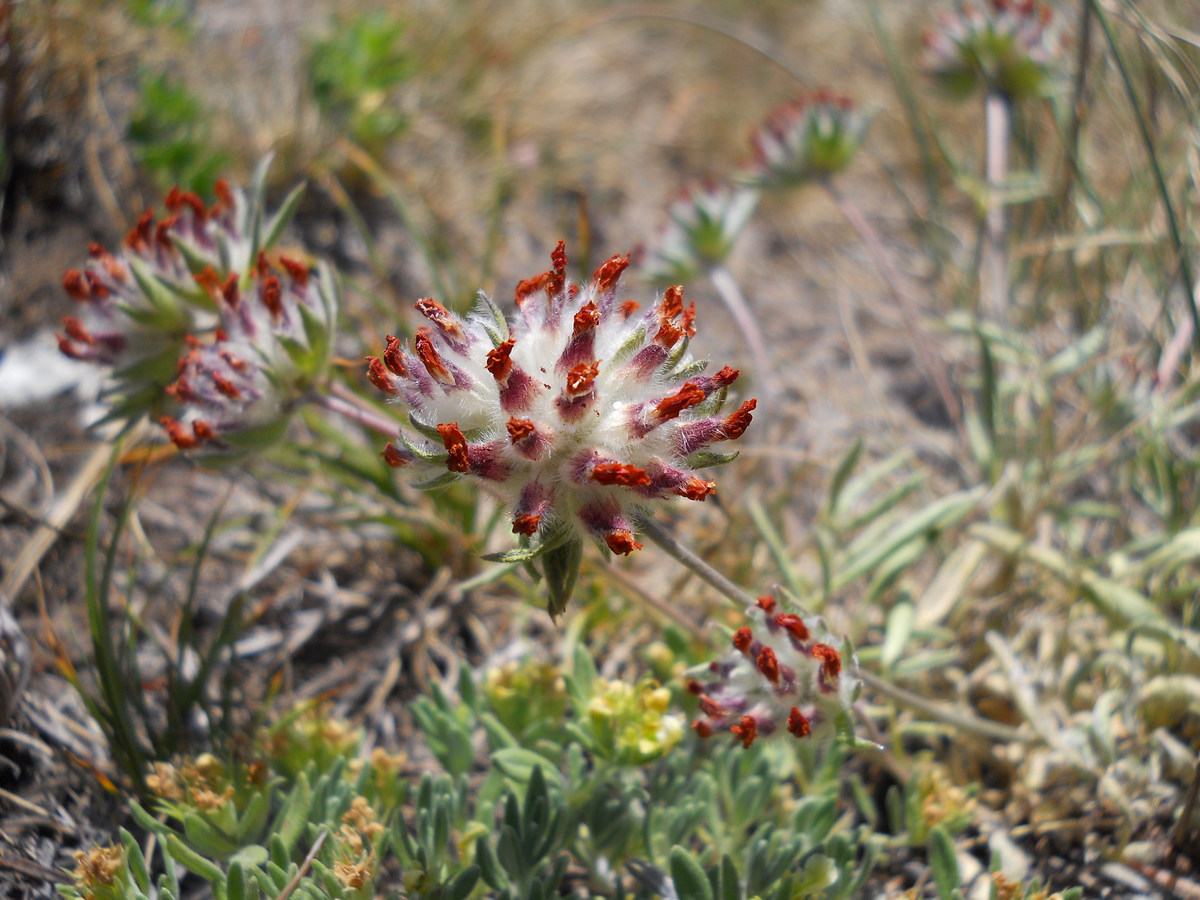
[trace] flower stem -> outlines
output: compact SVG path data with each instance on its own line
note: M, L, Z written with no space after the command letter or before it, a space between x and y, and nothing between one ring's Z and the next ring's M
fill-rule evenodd
M765 397L763 407L771 407L778 394L778 387L768 347L753 312L733 275L724 264L716 264L708 271L708 277L743 334L752 354Z
M1006 234L1006 215L1003 205L997 202L997 193L1007 177L1009 140L1011 128L1011 104L1001 92L990 90L985 97L985 176L987 189L986 238L982 269L982 308L988 319L1003 323L1008 319L1008 296Z
M398 423L363 405L362 401L352 392L334 381L329 387L330 393L314 392L312 399L318 405L383 436L394 438L398 431Z
M638 516L636 523L637 530L704 581L715 589L733 606L754 606L756 598L730 580L693 551L676 540L674 536L656 522L645 516Z

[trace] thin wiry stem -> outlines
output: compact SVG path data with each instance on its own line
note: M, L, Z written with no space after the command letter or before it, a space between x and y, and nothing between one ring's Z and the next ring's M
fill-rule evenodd
M716 264L708 272L709 278L745 338L755 362L758 377L765 395L763 407L772 408L779 393L770 352L756 318L732 273L722 264Z
M850 199L837 188L831 178L824 178L822 183L842 214L863 239L891 298L899 310L917 355L920 366L933 381L942 403L965 445L967 439L957 398L953 390L947 369L942 358L935 352L920 325L914 302L908 293L897 269L877 232L866 217Z
M314 393L313 400L316 404L383 436L394 438L398 432L398 423L362 405L350 391L343 389L339 390L339 385L335 382L330 389L338 394Z
M637 530L712 587L732 605L740 607L755 605L756 598L730 580L689 548L677 541L673 535L652 519L646 516L639 516L636 525Z
M985 100L985 134L986 146L985 175L988 199L986 217L986 239L982 264L982 308L987 318L1002 323L1008 319L1007 238L1007 218L1003 204L997 202L998 192L1008 175L1008 156L1011 127L1011 107L1009 99L1000 92L993 90L987 93Z
M1119 71L1138 126L1163 203L1187 294L1187 301L1193 324L1193 340L1200 349L1200 314L1195 297L1196 287L1184 245L1182 234L1150 130L1137 97L1132 79L1117 45L1115 36L1108 20L1097 0L1089 0L1104 33L1112 55Z

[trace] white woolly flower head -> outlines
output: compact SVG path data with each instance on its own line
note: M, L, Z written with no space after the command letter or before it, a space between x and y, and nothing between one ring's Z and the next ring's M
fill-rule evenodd
M966 0L953 11L942 14L938 27L926 33L923 69L954 96L966 97L979 88L1000 93L1010 100L1019 100L1044 93L1068 40L1061 21L1048 6L1035 0Z
M763 596L746 613L751 623L738 629L732 637L733 652L698 671L687 683L688 690L698 697L704 717L693 722L693 729L703 738L722 731L730 732L748 748L756 738L786 732L797 738L828 735L844 727L847 712L861 684L853 674L855 666L853 656L834 647L819 618L802 619L798 614L783 611L774 597Z
M552 256L553 268L516 286L516 312L507 320L485 295L465 320L429 298L415 305L431 324L418 331L410 349L390 335L382 358L369 357L369 377L378 388L404 401L413 432L400 434L401 447L389 444L383 455L394 466L418 465L442 473L435 483L461 476L486 480L509 504L513 532L521 537L522 549L502 558L541 561L550 588L552 613L565 607L577 571L582 538L592 538L606 551L627 554L641 547L634 537L635 517L661 501L679 497L701 502L716 489L698 470L733 458L713 446L740 437L750 422L755 400L748 400L730 414L724 410L727 390L739 374L728 366L711 375L686 352L694 329L694 305L684 308L680 287L672 287L647 308L619 299L618 286L629 256L611 258L583 285L568 284L562 241Z

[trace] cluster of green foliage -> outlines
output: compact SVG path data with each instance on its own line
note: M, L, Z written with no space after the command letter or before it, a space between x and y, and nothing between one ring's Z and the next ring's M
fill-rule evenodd
M505 703L504 682L547 673L547 663L527 662L480 690L464 669L456 703L436 689L413 708L424 739L443 771L413 780L402 759L377 751L362 757L360 733L310 706L297 711L224 760L208 753L174 765L158 761L146 776L147 800L130 802L136 824L159 839L162 871L156 882L140 845L127 831L104 877L82 863L67 898L146 900L156 883L159 898L179 897L183 870L206 879L218 900L277 895L289 885L298 897L368 898L402 885L405 896L464 900L481 894L513 900L575 896L582 886L593 895L652 897L671 889L683 900L711 897L855 897L871 871L879 844L838 810L844 752L835 749L820 764L798 758L787 745L761 741L747 752L733 742L703 744L665 728L659 703L612 707L608 683L597 676L587 652L576 651L573 674L552 671L559 690L525 696L520 713ZM632 758L615 735L634 734L640 753ZM783 787L797 779L809 786L803 797L793 797ZM647 696L663 690L648 682L641 689Z

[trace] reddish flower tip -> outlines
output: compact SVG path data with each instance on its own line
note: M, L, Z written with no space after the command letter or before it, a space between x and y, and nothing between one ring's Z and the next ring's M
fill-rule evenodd
M759 670L767 680L774 684L778 683L780 672L777 658L773 650L769 647L763 647L757 659L756 664Z
M660 311L662 316L669 319L673 319L681 314L683 310L682 300L683 292L683 285L676 285L666 288L661 304Z
M280 253L279 260L280 263L288 274L297 285L302 287L306 285L308 281L310 273L309 267L302 262L290 258Z
M747 626L743 626L734 633L732 641L734 647L744 654L747 652L753 642L753 634L751 629Z
M169 416L163 416L159 421L171 441L178 449L183 450L191 449L198 445L199 439L177 420Z
M757 404L756 398L742 402L741 407L726 419L722 429L726 439L732 440L740 438L749 426L752 420L751 411L755 409Z
M73 269L69 269L64 272L63 279L63 286L68 295L73 299L79 301L87 301L91 299L91 294L88 281L80 271Z
M757 725L753 717L748 715L743 715L740 720L739 723L731 726L730 731L742 741L743 747L748 749L752 745L758 734Z
M512 443L516 444L535 433L536 427L532 421L514 417L510 417L506 427Z
M593 274L592 278L596 285L597 291L602 294L614 290L624 270L629 266L630 256L627 252L623 257L619 255L615 255L598 267Z
M262 283L262 300L273 320L277 320L283 315L282 294L282 286L277 275L268 275Z
M706 396L704 390L693 381L689 381L676 393L663 399L655 406L654 411L657 417L662 421L669 421L679 416L682 412L703 402Z
M135 250L149 246L152 236L154 217L154 209L146 209L136 224L126 235L125 242L130 249Z
M649 485L651 481L645 470L635 466L614 462L602 462L595 465L591 471L590 479L602 485L609 486L617 485L627 487Z
M232 308L236 308L240 301L241 297L239 283L239 277L237 273L231 271L221 288L221 295L225 302Z
M512 530L513 534L530 535L534 534L538 530L542 516L539 514L526 514L516 516L513 521Z
M415 308L428 319L444 334L455 339L461 338L462 330L457 318L450 313L445 306L430 298L424 298L415 303Z
M756 598L756 606L767 614L770 615L776 607L776 600L771 596L766 595Z
M368 363L367 377L377 388L385 393L393 395L399 393L392 385L388 373L385 369L383 364L378 357L369 356L365 358Z
M399 339L392 335L387 335L383 361L389 371L398 376L402 377L407 376L408 372L402 356Z
M216 296L221 288L221 284L218 274L212 266L208 264L201 272L194 274L193 279L211 296Z
M433 343L428 331L424 329L420 329L414 339L414 343L417 354L431 377L444 384L454 384L454 379L444 364Z
M392 442L388 442L381 454L385 462L390 466L394 468L400 468L406 466L410 461Z
M687 691L692 694L698 696L703 693L703 686L697 679L688 679L685 686Z
M721 705L710 697L701 693L698 697L700 707L705 714L713 719L722 719L725 715L725 710Z
M445 423L435 426L442 438L448 454L447 467L450 471L462 473L469 472L470 468L467 445L464 436L456 423Z
M839 676L841 665L840 653L833 647L824 643L817 643L810 649L814 659L819 659L822 664L822 673L827 680L833 680Z
M580 363L569 370L566 381L566 391L569 396L576 397L590 392L599 373L599 361L589 363Z
M706 481L698 477L691 477L674 490L678 495L693 501L704 501L707 497L716 493L716 482Z
M806 641L810 638L810 633L800 616L793 614L780 614L775 619L776 624L782 626L795 640L801 642Z
M589 330L593 329L600 323L600 316L598 308L594 302L589 301L574 315L572 337L577 338Z
M705 739L709 738L713 733L713 729L709 722L702 720L695 720L691 726L692 728L700 738Z
M642 544L634 539L631 533L626 530L616 530L605 535L605 540L608 547L615 553L623 555L627 555L636 550L642 549Z
M618 307L623 319L627 319L641 307L636 301L629 300L621 303Z
M485 367L498 382L502 382L512 370L511 353L515 345L515 339L508 339L492 350L487 353Z
M810 734L811 728L809 720L803 715L797 707L793 706L788 717L787 728L790 733L798 738L804 737Z

